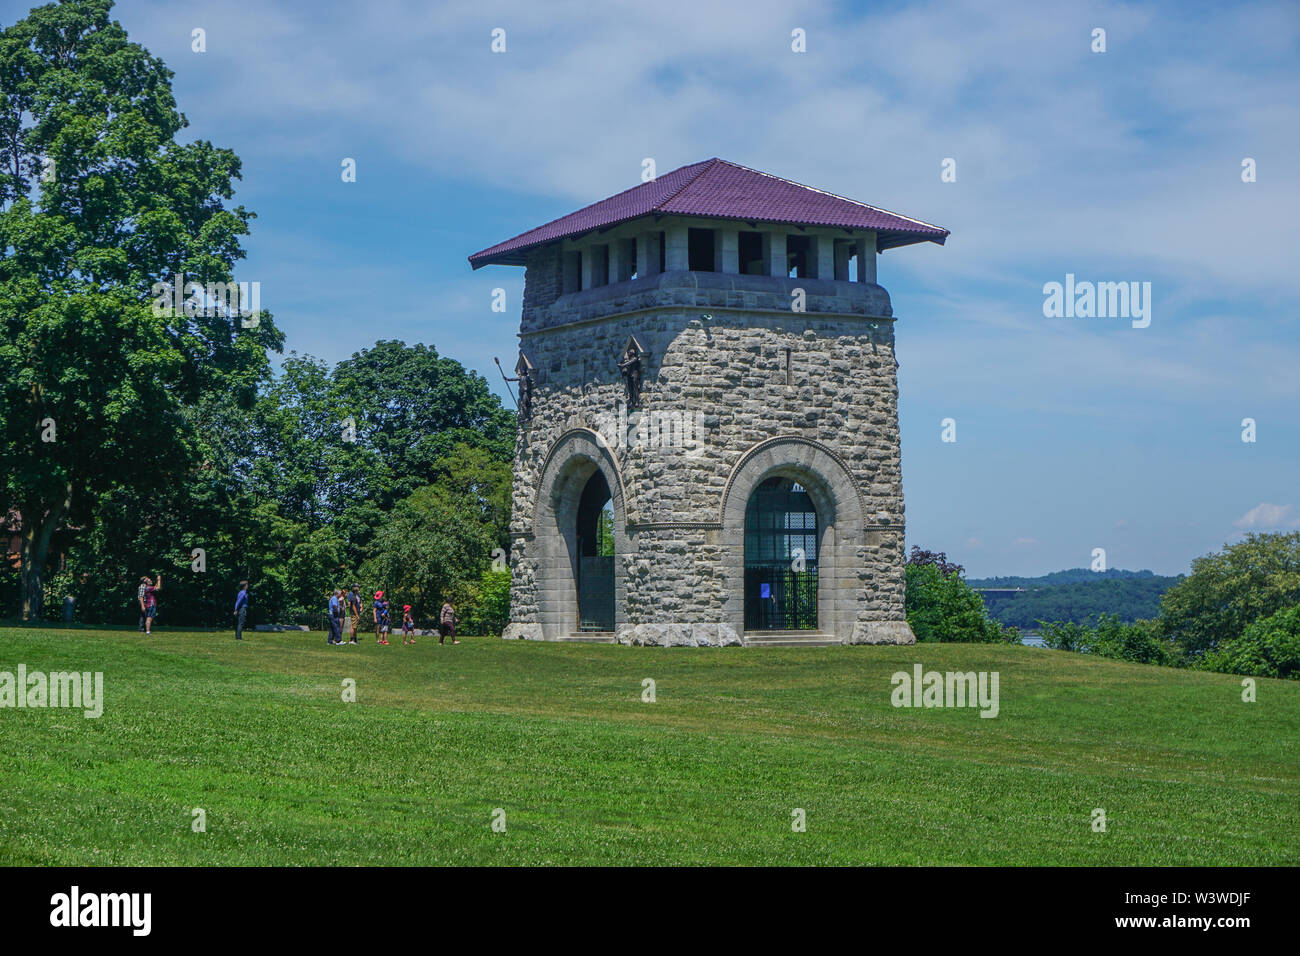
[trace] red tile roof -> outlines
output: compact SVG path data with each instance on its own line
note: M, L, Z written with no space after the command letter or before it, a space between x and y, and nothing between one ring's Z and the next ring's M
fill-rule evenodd
M943 244L950 231L943 228L716 158L682 167L470 256L469 261L474 269L490 264L524 264L526 252L541 245L653 214L667 214L877 231L878 250L925 241Z

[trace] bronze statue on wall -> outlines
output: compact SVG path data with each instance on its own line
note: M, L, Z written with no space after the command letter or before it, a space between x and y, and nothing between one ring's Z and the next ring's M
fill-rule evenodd
M504 381L508 383L518 383L519 391L517 403L519 421L525 423L531 420L533 412L533 395L535 384L535 368L526 355L521 351L515 370L518 376L513 378L507 377L501 372ZM500 370L500 360L493 358Z
M644 374L643 359L645 352L634 338L630 337L618 365L620 372L624 378L626 389L626 403L629 409L639 407L641 390Z
M518 380L519 384L519 417L521 421L529 421L532 417L532 405L533 383L531 373L523 372Z

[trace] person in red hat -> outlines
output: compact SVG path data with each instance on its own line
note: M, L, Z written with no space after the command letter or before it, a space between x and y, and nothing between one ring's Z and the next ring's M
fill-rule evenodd
M411 611L411 605L404 605L403 610L403 620L402 624L403 634L403 644L414 644L414 622Z
M375 592L372 610L377 637L376 644L388 645L387 635L390 629L390 619L389 602L384 599L384 592L380 590Z

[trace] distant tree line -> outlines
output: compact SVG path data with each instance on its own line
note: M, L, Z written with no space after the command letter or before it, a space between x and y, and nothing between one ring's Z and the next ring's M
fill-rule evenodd
M1092 574L1093 578L1069 579L1053 584L1036 583L1074 572L1061 572L1041 578L987 579L967 581L974 588L1026 588L1020 593L981 593L991 615L1001 623L1025 629L1034 628L1039 620L1087 623L1106 613L1126 622L1157 616L1162 595L1179 581L1179 577L1154 576L1150 573L1121 577L1079 569L1081 574Z
M1067 593L1087 587L1103 597L1116 585L1163 585L1154 615L1129 621L1111 609L1086 617L1034 621L1049 647L1142 663L1193 668L1243 675L1300 679L1300 533L1251 534L1217 552L1194 559L1191 573L1169 582L1145 572L1122 572L1089 584L1069 580L1068 576L1094 573L1081 569L1065 572L1066 582L1043 590ZM995 641L1018 638L1017 629L996 622L977 594L962 577L962 569L941 554L914 548L907 566L906 614L919 640ZM986 586L1023 586L1011 582L1040 579L982 579ZM1085 605L1073 604L1072 614Z
M514 419L478 376L430 347L383 340L330 368L316 359L290 354L278 375L268 376L246 408L222 393L201 395L193 417L194 460L170 469L144 493L122 484L97 497L79 525L56 531L44 577L44 620L58 619L65 595L74 598L78 622L134 623L136 584L143 573L164 572L160 624L227 626L237 581L252 582L252 622L319 624L331 589L358 583L368 593L383 588L394 605L411 604L418 621L432 621L444 599L455 602L467 632L501 630L508 614L508 572L492 570L492 557L507 550ZM0 601L6 615L17 616L20 592L17 569L0 570Z
M1161 577L1148 570L1109 569L1097 572L1087 568L1074 568L1049 573L1035 577L1011 576L1000 576L967 580L970 585L977 588L1039 587L1081 583L1094 583L1100 580L1117 580L1150 579Z

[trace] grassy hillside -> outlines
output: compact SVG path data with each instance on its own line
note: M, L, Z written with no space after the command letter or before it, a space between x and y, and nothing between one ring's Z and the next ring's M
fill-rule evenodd
M326 647L319 634L253 635L241 646L225 634L160 634L147 642L135 632L0 630L0 671L78 669L104 672L106 709L97 721L76 711L0 709L0 864L733 864L1252 864L1300 862L1296 823L1300 816L1300 685L1261 679L1257 704L1242 703L1239 680L1003 645L697 650L471 640L459 646ZM983 720L975 709L900 709L890 706L890 675L918 663L935 670L998 670L1002 712ZM791 832L793 808L807 810L807 833ZM1089 814L1105 808L1108 832L1093 833ZM343 679L356 679L358 702L341 702ZM194 807L206 809L207 833L190 830ZM644 678L657 681L657 703L641 702ZM489 826L495 807L506 811L506 833Z

